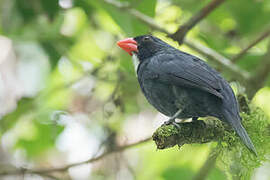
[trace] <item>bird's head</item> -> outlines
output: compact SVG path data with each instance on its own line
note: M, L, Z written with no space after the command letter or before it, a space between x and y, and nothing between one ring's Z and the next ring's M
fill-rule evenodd
M159 52L160 52L167 49L169 47L171 47L169 45L158 38L151 35L141 35L143 36L138 36L134 38L128 38L117 42L118 46L127 52L132 56L134 54L136 54L139 58L141 60L152 56Z

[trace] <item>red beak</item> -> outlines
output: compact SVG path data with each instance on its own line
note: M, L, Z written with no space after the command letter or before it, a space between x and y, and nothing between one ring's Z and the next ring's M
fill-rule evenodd
M127 52L128 52L131 56L133 51L138 52L137 46L137 42L132 38L126 38L128 39L121 40L117 42L117 45L121 48Z

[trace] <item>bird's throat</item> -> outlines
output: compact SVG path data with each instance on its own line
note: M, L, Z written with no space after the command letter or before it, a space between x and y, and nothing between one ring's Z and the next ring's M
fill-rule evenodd
M133 53L132 58L133 64L135 69L136 77L137 75L137 71L140 61L139 63L139 59L137 55L138 54Z

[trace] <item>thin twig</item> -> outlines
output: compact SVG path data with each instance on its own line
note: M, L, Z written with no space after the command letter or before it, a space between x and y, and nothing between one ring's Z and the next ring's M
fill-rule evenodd
M102 154L96 157L88 159L88 160L76 163L69 164L65 166L61 167L44 169L35 169L37 170L31 169L24 169L23 173L21 170L16 170L6 171L0 172L0 176L11 175L30 174L46 174L54 172L60 172L68 170L68 169L73 167L78 166L85 164L92 163L101 159L102 159L107 156L114 153L121 152L129 148L142 144L151 140L153 138L149 137L140 141L126 145L121 146L111 151L105 152Z
M179 44L182 44L185 37L188 32L198 23L204 18L208 15L215 9L225 1L226 0L213 0L203 8L197 13L190 18L185 24L181 25L175 33L169 36L171 37L179 42Z
M245 55L247 51L263 40L269 36L270 34L270 28L268 29L264 32L256 39L253 41L245 48L239 53L233 57L232 56L231 61L235 63L236 62L244 55Z

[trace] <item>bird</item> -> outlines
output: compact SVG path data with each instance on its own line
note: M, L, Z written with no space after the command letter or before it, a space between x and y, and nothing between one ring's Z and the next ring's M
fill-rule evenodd
M151 35L141 35L133 38L128 38L118 41L117 45L131 55L135 70L141 90L150 104L160 112L171 118L164 124L176 124L174 119L187 119L192 118L192 121L196 121L200 117L213 116L230 125L238 135L247 148L257 156L256 150L242 123L242 119L239 112L239 106L234 93L228 82L215 70L204 61L197 57L177 49L158 38Z

